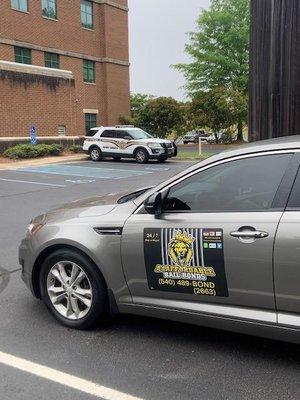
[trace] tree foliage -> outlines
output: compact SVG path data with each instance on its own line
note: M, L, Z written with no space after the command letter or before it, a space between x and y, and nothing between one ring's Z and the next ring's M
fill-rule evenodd
M141 108L136 116L136 124L147 131L155 136L163 138L165 137L174 130L180 129L180 126L183 121L183 117L182 108L181 104L174 99L170 97L160 97L156 98L152 98L147 101L145 105Z
M191 63L178 65L174 67L183 72L186 80L186 91L192 97L205 98L209 101L210 107L207 111L211 116L210 127L218 126L223 129L226 125L228 120L232 120L238 126L239 138L241 139L243 126L247 119L248 74L249 66L249 39L250 21L249 0L211 0L211 7L207 10L203 10L197 21L197 30L189 34L190 40L186 47L186 52L191 58ZM231 107L227 112L228 116L223 115L223 106L221 106L221 115L213 117L213 112L220 109L220 102ZM211 92L207 96L204 92ZM225 122L220 125L221 121Z
M225 87L220 87L220 86L208 91L197 92L189 106L189 114L193 116L195 126L208 126L215 132L229 128L236 124L237 121L245 119L247 114L247 101L244 95L243 95L237 90Z
M197 21L197 30L189 34L190 38L190 43L186 45L186 52L192 58L192 62L188 64L178 64L175 67L184 73L187 82L186 86L188 93L192 95L202 90L209 90L217 86L229 86L246 94L248 90L249 46L250 13L249 8L249 0L212 0L211 7L207 10L203 10Z

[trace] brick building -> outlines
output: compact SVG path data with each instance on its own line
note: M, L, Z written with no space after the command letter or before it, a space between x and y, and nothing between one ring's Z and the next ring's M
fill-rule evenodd
M128 17L127 0L2 0L0 6L0 136L29 136L30 126L35 125L39 136L74 135L83 135L86 130L95 125L109 125L117 123L120 115L130 115L129 92Z

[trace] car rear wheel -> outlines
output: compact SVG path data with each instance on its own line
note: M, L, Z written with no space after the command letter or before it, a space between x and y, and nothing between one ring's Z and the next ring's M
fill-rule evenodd
M142 149L138 149L135 154L135 159L138 163L143 164L147 163L149 158L148 152L146 150Z
M91 160L97 162L95 161L100 161L102 158L102 154L101 150L97 147L95 147L95 146L91 148L89 152Z
M80 329L89 329L105 321L107 314L107 292L105 283L95 265L85 256L79 252L65 248L55 251L46 258L42 266L40 274L40 284L41 296L44 302L50 311L58 321L69 328Z

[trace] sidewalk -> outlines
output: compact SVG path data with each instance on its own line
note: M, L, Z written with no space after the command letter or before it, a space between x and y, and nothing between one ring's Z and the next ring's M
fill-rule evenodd
M48 164L52 164L64 162L64 163L69 162L74 162L86 160L88 159L88 155L84 154L77 154L73 155L57 156L38 158L39 159L13 160L8 159L3 162L1 161L4 160L0 158L0 170L9 169L14 169L19 167L34 166Z

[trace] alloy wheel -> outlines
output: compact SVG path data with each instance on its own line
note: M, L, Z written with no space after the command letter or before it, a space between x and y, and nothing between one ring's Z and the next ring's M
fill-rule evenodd
M68 319L73 320L78 320L86 316L91 308L92 304L92 287L89 279L83 269L73 262L67 261L60 261L53 266L50 270L47 279L47 289L48 295L54 307L59 314Z

